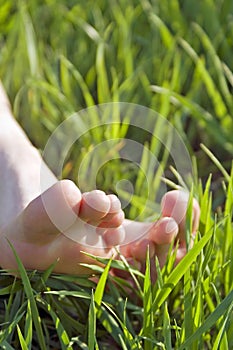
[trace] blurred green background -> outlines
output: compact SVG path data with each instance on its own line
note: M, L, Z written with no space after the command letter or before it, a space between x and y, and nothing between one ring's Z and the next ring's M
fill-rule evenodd
M213 206L221 205L221 175L200 147L200 143L204 143L216 156L227 170L230 170L233 151L233 101L232 97L233 77L233 2L229 0L216 0L190 1L166 0L160 1L136 0L63 1L47 0L19 1L0 0L0 76L10 97L16 117L20 122L32 141L39 149L43 149L50 135L60 123L73 113L96 104L117 101L134 103L149 107L160 113L174 125L183 139L191 155L195 155L197 159L198 176L204 181L213 172L213 189L216 194ZM63 175L74 179L77 166L98 138L98 133L94 133L84 143L67 161L67 165ZM111 184L117 181L123 175L116 170L120 167L111 165L100 179L99 186L108 191L113 191ZM137 137L146 141L146 136L142 134ZM124 168L124 173L130 172L128 168Z

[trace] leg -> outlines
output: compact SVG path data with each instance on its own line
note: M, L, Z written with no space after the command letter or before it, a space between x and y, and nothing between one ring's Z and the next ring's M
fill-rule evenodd
M40 172L41 166L47 180L47 189L58 181L56 178L41 159L39 152L35 149L27 138L25 134L14 119L12 115L8 99L0 82L0 195L0 228L8 223L22 211L30 201L40 194Z

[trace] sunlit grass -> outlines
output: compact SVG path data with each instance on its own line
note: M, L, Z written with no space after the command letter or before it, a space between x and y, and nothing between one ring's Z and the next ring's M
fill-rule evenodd
M129 102L152 108L172 123L182 138L193 160L193 184L187 183L176 170L168 151L170 139L166 139L167 150L157 139L128 126L126 119L120 124L119 109L115 109L112 118L113 124L105 128L95 128L83 136L67 156L62 175L75 180L82 164L84 190L90 183L86 183L88 171L98 168L98 164L105 158L107 162L101 169L96 179L98 187L108 192L116 192L115 185L123 178L134 184L134 196L125 184L117 189L121 199L130 202L125 211L132 220L138 216L151 219L159 216L159 210L154 202L161 190L161 177L169 187L188 186L200 203L201 215L199 230L194 246L178 266L173 266L174 256L170 256L162 272L156 260L158 278L155 284L150 283L149 259L144 275L123 261L103 261L105 268L90 266L94 273L101 276L98 285L84 276L53 275L52 267L42 274L35 271L27 272L18 260L21 279L15 279L3 270L0 276L0 347L4 349L77 349L185 349L231 349L233 345L232 289L233 281L233 246L232 242L233 182L232 156L233 114L232 94L233 82L232 50L233 4L231 0L217 1L135 1L95 1L59 1L51 0L11 1L0 0L0 75L12 102L14 113L34 144L42 151L49 137L59 124L72 114L100 103L115 102ZM109 161L113 155L118 155L123 146L123 138L135 139L145 146L138 169L121 160ZM135 281L134 289L126 280L108 275L110 264L115 268L127 270ZM90 156L97 145L114 138L109 154L101 150L95 158ZM149 156L150 152L159 160L160 167L154 170ZM164 132L163 125L153 125L155 134ZM97 125L99 115L92 114L93 126ZM187 220L187 231L190 223L190 211ZM58 150L58 158L63 150Z

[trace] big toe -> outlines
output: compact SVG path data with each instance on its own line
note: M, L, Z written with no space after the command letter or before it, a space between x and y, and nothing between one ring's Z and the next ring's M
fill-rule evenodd
M57 182L47 190L33 200L17 218L14 224L18 226L17 239L21 239L35 244L39 243L40 245L48 243L56 237L56 235L67 230L76 221L82 196L79 190L73 182L69 180L63 180Z
M155 223L151 224L148 230L146 237L131 243L128 248L127 253L128 256L133 258L138 261L143 262L146 260L147 253L149 248L149 255L151 259L156 254L160 261L162 257L166 256L167 253L171 244L177 235L179 229L177 224L173 218L165 217L167 218L162 218Z
M185 238L185 232L186 216L188 205L189 197L189 193L185 191L181 190L172 190L174 191L167 192L164 196L161 203L162 215L164 217L172 217L177 223L179 227L179 239L184 242ZM192 220L192 233L196 232L198 228L200 215L200 208L198 203L196 199L193 199Z

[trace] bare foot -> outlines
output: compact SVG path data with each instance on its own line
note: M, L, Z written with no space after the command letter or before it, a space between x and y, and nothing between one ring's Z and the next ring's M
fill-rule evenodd
M58 182L41 195L34 199L10 224L3 228L0 237L0 247L1 253L0 260L0 264L3 268L12 269L17 269L15 258L7 240L11 242L23 263L26 268L31 269L45 270L50 265L58 260L54 271L62 273L80 274L86 271L78 263L91 261L80 251L85 251L92 254L109 257L113 254L112 247L123 242L125 236L125 232L122 226L124 215L119 201L117 197L112 195L107 196L104 192L96 190L82 195L74 183L68 180L63 180ZM75 214L76 220L70 215L71 211ZM63 226L63 233L59 230Z
M166 214L157 223L143 223L124 220L124 214L119 201L115 195L107 195L103 192L96 190L82 195L74 183L68 180L62 180L54 185L41 195L36 198L26 207L24 211L2 230L0 237L0 243L1 251L0 264L3 268L12 269L17 269L15 258L6 238L12 243L26 268L44 270L58 259L54 272L75 274L88 273L79 263L94 263L82 251L103 257L109 257L115 254L113 247L120 246L121 253L127 258L132 258L144 264L148 245L151 258L157 255L162 266L166 259L169 246L175 237L180 238L180 246L177 257L178 261L184 256L186 252L183 228L188 198L187 194L177 191L172 191L166 194L162 202L162 213ZM194 208L193 233L197 228L199 217L199 206L195 200ZM76 220L71 219L70 210L75 214ZM53 207L48 210L49 202ZM174 219L180 222L179 226ZM63 225L63 233L60 232Z
M144 223L125 220L119 200L113 195L106 195L101 191L94 191L82 194L72 181L66 180L58 181L43 161L22 130L12 116L8 100L0 84L0 253L0 266L7 269L17 269L17 265L12 251L9 245L8 240L12 243L26 268L43 270L56 261L55 272L75 274L79 274L88 272L79 263L94 262L82 253L82 251L103 257L109 257L115 254L114 246L119 246L122 254L129 259L134 259L144 264L148 245L152 260L156 254L162 267L165 261L170 244L175 238L179 240L179 248L177 254L177 262L186 254L184 225L188 199L188 194L180 191L172 191L166 194L162 202L162 217L157 223ZM194 200L193 207L193 233L195 234L199 220L199 204ZM45 190L41 195L40 180L41 171L46 179Z

